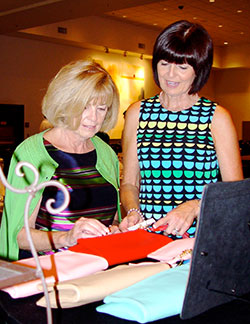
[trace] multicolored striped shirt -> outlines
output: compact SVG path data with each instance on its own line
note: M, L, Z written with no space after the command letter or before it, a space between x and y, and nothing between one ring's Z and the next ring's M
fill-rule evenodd
M139 126L137 132L137 148L140 170L141 180L139 197L141 210L146 218L153 218L157 220L163 217L174 208L187 200L200 199L201 197L204 185L218 180L219 168L214 144L211 133L211 124L216 104L204 98L200 98L192 107L181 111L169 111L162 106L159 99L159 95L157 95L141 102L139 122ZM196 223L195 222L188 232L191 236L194 235Z
M54 175L51 180L56 180L66 186L70 194L70 203L66 210L56 215L51 215L47 210L45 204L49 198L54 198L55 202L52 206L56 208L60 205L63 198L63 194L61 190L55 187L46 187L43 194L41 205L36 222L36 228L41 230L58 231L67 231L71 229L76 221L81 217L94 218L100 221L107 226L112 224L117 208L117 196L116 189L102 177L95 167L97 159L97 155L95 150L82 154L77 154L64 152L56 148L48 141L44 140L44 144L49 154L59 165Z

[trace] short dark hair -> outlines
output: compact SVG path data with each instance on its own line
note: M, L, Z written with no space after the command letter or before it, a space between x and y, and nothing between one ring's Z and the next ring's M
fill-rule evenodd
M210 36L203 26L184 20L180 20L166 27L158 36L154 45L152 64L154 79L157 84L160 88L157 70L157 65L160 60L165 60L170 63L182 64L186 63L192 66L196 75L188 94L195 94L204 86L208 79L211 69L213 61L213 43Z

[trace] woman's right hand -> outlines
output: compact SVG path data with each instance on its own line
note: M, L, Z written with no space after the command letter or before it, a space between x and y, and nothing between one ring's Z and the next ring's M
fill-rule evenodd
M74 226L70 231L66 232L65 233L65 246L72 246L76 244L78 239L83 238L102 236L106 235L109 233L109 229L99 221L95 219L90 219L82 217L81 218L77 220Z
M137 224L143 221L140 215L135 211L133 211L123 219L119 226L119 228L121 232L125 232L128 231L128 228Z

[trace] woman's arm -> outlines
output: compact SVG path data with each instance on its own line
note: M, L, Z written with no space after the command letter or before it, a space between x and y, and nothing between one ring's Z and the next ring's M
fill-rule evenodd
M35 229L35 225L37 216L40 206L41 200L40 200L29 219L29 225L31 234L35 247L37 251L49 251L54 249L58 249L63 247L75 245L77 243L77 239L105 235L109 232L108 228L96 219L90 219L82 217L78 220L76 222L73 228L69 231L47 231L39 230ZM30 250L30 246L27 237L25 227L23 227L18 234L17 238L18 244L20 249Z
M139 121L139 116L140 102L136 102L130 106L126 112L125 122L122 139L123 155L123 177L120 190L121 202L125 211L127 212L133 208L138 209L140 208L139 199L140 173L138 160L137 153L137 129ZM125 217L120 225L120 230L125 231L130 226L132 226L141 221L141 217L139 213L133 210L129 215Z
M223 181L233 181L242 180L243 178L242 164L241 160L238 140L235 128L230 113L224 108L220 106L217 106L212 120L211 131L214 142L219 165L222 178Z

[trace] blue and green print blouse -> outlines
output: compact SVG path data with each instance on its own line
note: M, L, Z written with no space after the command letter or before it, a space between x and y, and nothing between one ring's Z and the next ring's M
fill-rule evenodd
M201 198L204 185L209 183L218 181L219 168L214 143L211 134L211 124L216 105L215 103L203 97L198 100L192 107L181 111L169 111L160 105L159 94L141 102L139 124L137 131L137 148L141 178L139 199L141 211L147 219L152 217L157 220L165 216L171 210L175 207L188 200L197 199ZM191 237L195 234L196 220L188 231Z

